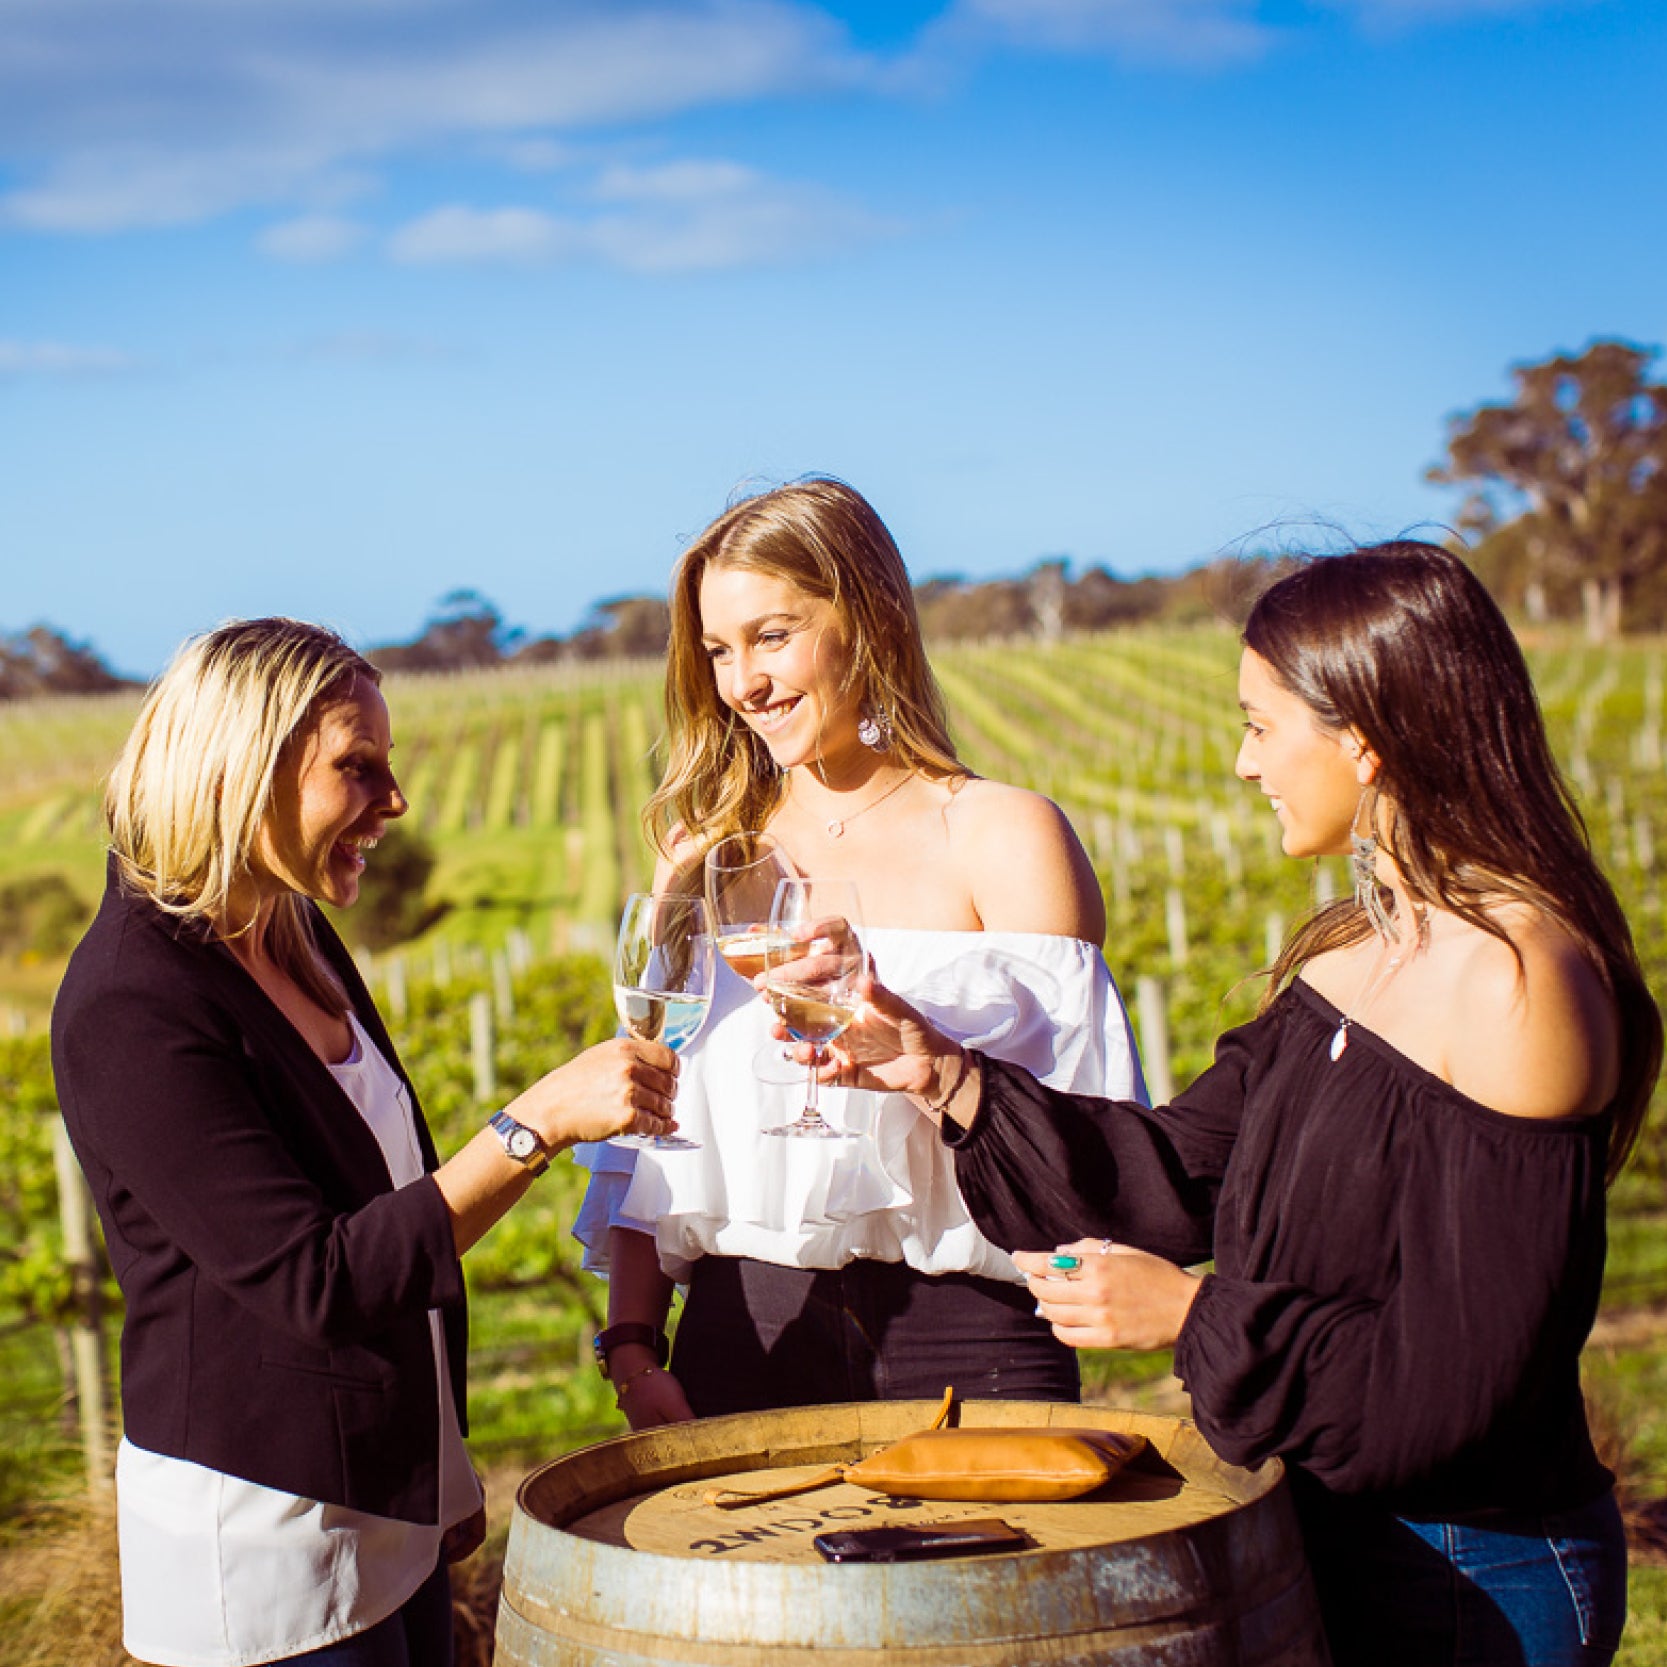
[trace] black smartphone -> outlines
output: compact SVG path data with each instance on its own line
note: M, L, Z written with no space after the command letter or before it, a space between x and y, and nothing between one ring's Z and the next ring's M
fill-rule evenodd
M822 1557L831 1562L889 1562L990 1551L1022 1549L1032 1544L1027 1534L994 1517L952 1522L889 1526L817 1534L813 1544Z

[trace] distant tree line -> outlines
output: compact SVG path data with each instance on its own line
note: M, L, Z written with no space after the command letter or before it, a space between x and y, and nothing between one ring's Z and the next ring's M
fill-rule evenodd
M1219 563L1172 576L1122 580L1098 565L1073 578L1065 558L1047 558L1021 577L974 582L960 577L933 577L914 589L925 636L934 641L1019 637L1054 638L1067 631L1090 631L1157 619L1179 622L1221 616L1228 574L1241 583L1243 562ZM369 657L384 671L449 671L664 655L669 637L669 608L663 596L627 596L598 603L586 623L573 636L531 636L506 624L496 606L476 590L449 593L415 640L369 649Z
M114 674L90 646L72 641L47 625L37 625L18 634L0 634L0 701L51 693L62 694L100 693L124 686L127 681Z
M368 650L368 657L383 671L449 671L626 657L658 656L664 652L669 632L669 611L664 598L641 596L615 598L595 604L587 621L572 636L529 636L524 630L507 625L497 607L477 590L462 588L445 596L419 635L410 642L382 645Z
M1667 629L1667 386L1648 375L1659 350L1599 339L1580 352L1513 368L1514 396L1450 418L1444 459L1426 472L1429 481L1468 489L1457 518L1475 567L1506 608L1533 623L1580 617L1591 641L1605 641L1624 629ZM923 627L930 641L1057 635L1147 621L1179 622L1237 616L1240 602L1279 570L1280 557L1251 556L1210 563L1176 575L1123 579L1096 565L1074 577L1065 558L1047 557L1022 576L975 582L957 576L928 579L915 589ZM415 640L371 649L369 657L386 670L444 671L659 655L666 647L670 614L663 596L629 595L602 601L571 636L535 636L506 624L495 604L469 588L447 595ZM16 635L0 635L0 701L45 693L91 693L122 686L94 651L43 624Z
M1514 397L1449 419L1445 459L1426 472L1433 483L1466 487L1458 521L1473 563L1506 608L1533 623L1581 617L1591 641L1606 641L1624 628L1667 629L1667 386L1648 377L1658 351L1615 340L1597 340L1580 353L1513 368ZM1281 570L1287 558L1275 553L1214 561L1176 575L1122 579L1098 565L1072 577L1067 559L1047 557L1022 576L975 582L961 577L931 578L915 588L917 607L929 641L1056 635L1150 621L1183 622L1238 617L1251 596ZM670 624L666 601L656 596L627 596L600 603L574 636L531 638L505 627L496 609L475 591L454 592L415 642L375 650L372 657L389 669L435 669L663 654Z

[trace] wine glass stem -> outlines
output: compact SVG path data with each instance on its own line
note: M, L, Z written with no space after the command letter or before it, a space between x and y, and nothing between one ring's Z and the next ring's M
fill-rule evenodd
M819 1068L823 1061L823 1051L820 1044L813 1044L807 1080L806 1101L801 1120L811 1126L822 1122L819 1110Z

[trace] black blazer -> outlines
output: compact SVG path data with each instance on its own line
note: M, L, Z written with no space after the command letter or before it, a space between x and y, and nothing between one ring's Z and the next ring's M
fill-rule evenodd
M53 1010L53 1059L58 1095L74 1148L90 1184L126 1306L122 1343L122 1397L126 1434L137 1446L301 1496L412 1522L437 1522L438 1403L428 1309L443 1309L456 1405L463 1412L467 1325L462 1274L447 1207L431 1177L395 1191L374 1136L325 1066L224 945L122 889L113 871L99 913L72 958ZM403 1078L392 1043L344 946L315 910L318 945L344 981L360 1023ZM435 1151L412 1092L425 1170L436 1167Z

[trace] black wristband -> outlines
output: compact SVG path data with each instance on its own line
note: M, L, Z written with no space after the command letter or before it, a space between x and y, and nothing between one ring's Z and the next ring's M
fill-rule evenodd
M669 1357L669 1342L662 1330L645 1322L625 1322L605 1329L593 1337L593 1351L599 1371L605 1380L610 1377L607 1357L610 1351L623 1345L634 1344L652 1349L660 1366L665 1366Z

